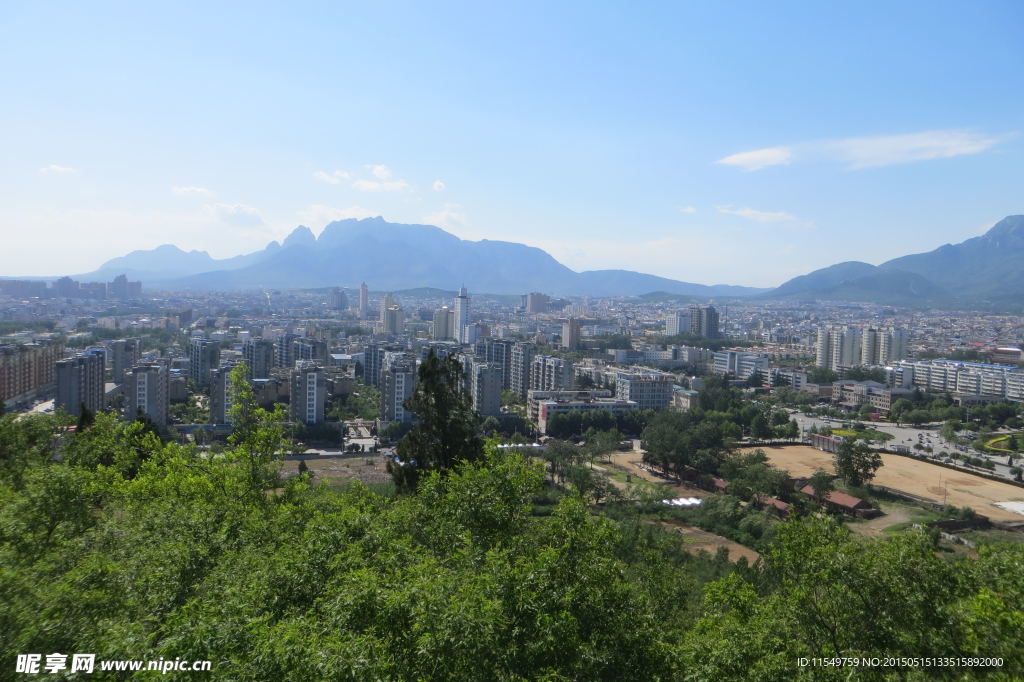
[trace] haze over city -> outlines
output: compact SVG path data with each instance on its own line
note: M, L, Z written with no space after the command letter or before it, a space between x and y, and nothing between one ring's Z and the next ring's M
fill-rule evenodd
M820 266L851 259L874 263L978 236L1006 215L1020 213L1024 49L1019 38L1024 11L1015 1L967 4L916 2L883 7L820 7L809 14L806 3L632 6L536 3L504 8L467 3L362 5L304 4L301 11L250 4L104 5L6 3L0 23L3 153L0 275L40 276L92 271L109 258L167 243L224 257L258 250L304 223L318 233L330 220L381 215L393 222L435 224L462 238L508 240L541 247L573 269L624 268L690 282L770 287Z

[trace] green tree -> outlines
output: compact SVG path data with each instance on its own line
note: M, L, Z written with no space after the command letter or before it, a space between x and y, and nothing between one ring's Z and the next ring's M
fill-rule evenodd
M767 420L763 414L759 414L752 420L750 428L751 436L757 440L763 440L771 438L772 434L772 431Z
M283 406L277 405L272 412L258 406L248 376L248 368L243 362L232 369L228 378L229 389L232 393L232 404L229 412L233 429L228 441L231 446L230 459L241 465L249 492L261 495L265 489L276 482L276 475L268 466L288 449L288 439L284 426L286 419Z
M440 359L432 351L418 369L418 382L413 394L403 404L415 417L416 423L400 442L397 449L400 461L388 463L396 483L402 490L413 490L423 473L431 471L445 471L459 461L472 462L482 457L483 443L479 436L478 416L473 411L470 400L464 389L464 372L461 364L453 355Z
M880 454L872 449L866 444L853 437L845 437L833 457L836 475L842 478L851 486L860 486L870 482L878 468L882 466L882 458Z

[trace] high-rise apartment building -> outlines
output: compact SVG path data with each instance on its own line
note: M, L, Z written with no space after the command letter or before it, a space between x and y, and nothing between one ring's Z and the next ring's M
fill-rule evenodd
M615 398L620 400L636 402L638 410L659 410L667 408L671 404L673 392L674 378L671 374L654 373L628 374L618 374L616 381Z
M220 348L219 343L210 339L196 337L191 339L190 345L189 368L189 376L197 386L210 386L211 372L219 366L220 356Z
M530 388L531 367L536 353L536 346L528 342L516 342L512 347L510 362L510 379L508 389L525 398Z
M571 390L574 385L573 363L568 360L551 356L537 356L532 360L529 390L556 391Z
M105 392L104 380L105 362L105 351L101 349L91 349L73 357L60 360L55 363L57 389L55 406L74 416L80 416L83 408L93 412L103 409Z
M712 306L699 306L695 305L690 307L689 311L690 315L690 333L706 338L719 338L719 315L716 309Z
M348 301L346 293L341 287L336 287L331 290L330 299L330 306L333 310L340 311L348 310Z
M0 402L13 402L46 392L53 388L56 376L56 362L63 357L63 345L56 342L41 341L25 344L12 344L0 346Z
M381 376L385 355L389 352L397 350L395 346L391 344L371 343L364 347L363 372L363 380L366 385L377 387L381 387Z
M413 353L389 351L385 353L381 373L381 395L380 420L385 423L391 422L410 423L413 419L413 414L404 408L404 401L413 394L417 377L416 357Z
M281 335L274 343L274 350L275 366L280 368L293 369L295 364L294 349L294 341L302 337L298 334L289 332Z
M562 326L561 346L565 349L572 350L579 348L581 339L581 333L579 321L571 316Z
M391 308L396 306L397 304L392 294L388 293L381 300L379 308L379 320L382 325L385 324L386 318L386 311Z
M155 424L164 428L168 423L169 387L168 367L166 361L138 364L130 369L126 374L123 392L126 398L125 419L132 420L141 414L149 418Z
M465 329L470 323L470 299L466 287L462 286L457 297L455 299L454 316L454 327L453 332L457 340L466 344L466 334Z
M128 371L139 363L141 355L141 338L128 338L111 341L107 348L107 357L112 373L112 381L117 384L123 384Z
M431 335L434 340L443 341L455 338L453 331L455 324L455 315L453 310L446 306L444 306L435 310L432 317L432 322Z
M543 313L547 312L550 304L550 297L545 294L536 292L532 292L526 295L526 301L525 308L527 313L534 314Z
M687 333L691 331L691 314L689 310L678 310L669 314L666 320L666 335L671 336Z
M478 339L475 345L475 354L477 358L496 367L500 373L502 389L506 390L511 388L511 375L512 353L516 343L510 339L487 338Z
M274 344L270 339L257 338L244 341L242 349L244 360L251 378L256 379L266 379L270 377L271 370L274 366Z
M325 422L326 384L326 377L322 369L314 363L300 360L292 371L290 377L290 419L296 423L312 424Z
M404 330L404 326L405 318L403 309L400 306L394 305L384 310L383 326L382 330L384 334L397 335L401 334Z
M480 416L496 416L500 414L502 384L502 373L500 368L491 363L475 361L471 363L468 377L469 381L469 394L473 408Z
M322 366L326 366L328 358L328 346L326 342L318 339L303 337L292 339L292 356L293 362L303 361L312 361L317 363Z
M234 397L235 393L230 376L234 366L225 366L211 372L210 398L209 403L210 410L209 423L214 424L232 424L231 410L234 403Z

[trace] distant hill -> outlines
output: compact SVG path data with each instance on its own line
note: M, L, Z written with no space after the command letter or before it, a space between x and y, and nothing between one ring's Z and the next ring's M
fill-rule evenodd
M896 305L939 305L1008 310L1020 310L1024 305L1024 214L1005 217L983 235L955 245L947 244L929 252L904 256L875 266L855 261L840 263L791 279L775 289L762 294L761 298L794 298L871 302Z
M701 297L731 297L758 294L764 289L724 285L706 286L623 270L574 272L541 249L511 242L489 240L465 241L435 226L390 223L378 217L358 220L352 219L330 223L317 238L306 226L299 226L282 243L272 242L265 250L218 261L202 251L185 252L169 244L150 251L137 251L105 263L99 270L82 278L106 279L123 272L149 286L190 290L230 290L264 288L311 288L336 285L355 286L365 280L373 289L391 291L424 287L448 290L464 284L472 291L515 295L537 290L555 295L636 295L656 290Z

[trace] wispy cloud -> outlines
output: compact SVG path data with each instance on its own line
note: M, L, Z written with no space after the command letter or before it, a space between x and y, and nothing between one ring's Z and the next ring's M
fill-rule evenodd
M223 204L219 203L211 206L212 212L216 215L218 219L227 224L235 226L244 227L262 225L263 221L257 210L253 207L241 204Z
M378 214L368 209L358 206L352 206L345 208L341 208L318 204L314 204L298 212L298 216L303 222L318 226L322 226L334 221L354 218L358 219L372 217Z
M781 211L765 211L748 208L736 208L725 206L717 206L716 209L719 213L738 216L748 220L764 223L796 222L798 219L793 215L787 212Z
M201 196L210 197L214 195L213 191L206 188L195 186L172 186L171 190L175 195L194 196Z
M313 177L318 180L331 184L340 184L349 179L352 176L347 172L340 170L335 170L331 172L321 171L317 171L313 173Z
M410 185L404 180L383 181L360 179L352 182L352 187L358 191L369 192L395 192L410 189Z
M825 161L843 164L849 169L853 170L894 165L977 154L992 148L1011 136L999 136L962 130L936 130L916 133L854 137L813 141L737 153L718 160L718 164L735 166L749 172L769 167L803 161Z
M446 190L446 184L441 180L435 180L432 185L433 190L438 192Z
M965 131L951 130L938 130L911 134L846 138L823 143L823 150L827 156L847 164L849 168L856 169L901 164L981 153L993 147L1002 140L998 137Z
M720 159L715 163L739 167L748 172L758 170L772 166L789 164L792 154L791 149L784 147L774 147L734 154Z
M693 214L697 212L697 209L693 206L684 206L679 209L681 213L689 214Z
M51 164L45 167L40 168L39 172L43 174L72 174L78 171L74 168L68 167L55 164Z

